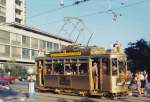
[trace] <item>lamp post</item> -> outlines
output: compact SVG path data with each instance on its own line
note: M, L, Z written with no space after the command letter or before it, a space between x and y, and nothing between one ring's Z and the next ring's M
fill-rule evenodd
M35 85L35 79L33 74L34 72L33 68L29 68L27 71L29 75L28 78L29 83L28 90L28 95L29 99L34 99L35 95L35 88L34 83Z

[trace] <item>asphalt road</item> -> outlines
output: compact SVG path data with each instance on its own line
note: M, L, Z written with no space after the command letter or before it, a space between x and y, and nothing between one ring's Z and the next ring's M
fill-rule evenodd
M116 100L111 100L106 98L102 98L102 99L98 97L89 97L91 98L87 97L74 96L68 95L60 95L48 92L46 93L36 93L36 95L34 99L27 99L27 101L25 102L150 102L150 88L149 90L149 94L145 96L138 97L134 96L130 97L122 97ZM27 93L28 91L28 83L26 82L16 82L16 83L11 85L13 89L14 89L23 93ZM135 92L134 94L136 94Z

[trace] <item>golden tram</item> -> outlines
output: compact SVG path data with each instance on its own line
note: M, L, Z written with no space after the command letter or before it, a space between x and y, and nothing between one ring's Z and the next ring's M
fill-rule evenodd
M38 57L35 59L37 68L36 83L36 89L41 90L52 90L59 93L62 92L77 93L82 96L89 95L109 96L108 95L114 96L119 95L126 94L129 92L127 82L127 70L126 55L121 53L119 47L116 47L117 51L113 50L105 50L104 48L100 48L95 46L91 47L86 47L72 46L70 45L65 48L60 52L54 52L50 53L43 57Z

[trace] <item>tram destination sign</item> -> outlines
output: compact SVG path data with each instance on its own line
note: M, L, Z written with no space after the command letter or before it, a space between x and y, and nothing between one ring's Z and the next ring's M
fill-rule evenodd
M58 57L71 56L80 56L81 54L81 52L61 52L63 53L59 52L61 53L55 53L49 54L49 56L54 57Z

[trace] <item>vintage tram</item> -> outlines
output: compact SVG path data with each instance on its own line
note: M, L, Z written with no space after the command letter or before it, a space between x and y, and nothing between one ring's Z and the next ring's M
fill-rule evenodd
M64 92L77 93L83 96L86 95L90 95L109 96L107 95L114 96L119 95L126 94L129 92L127 82L128 79L127 70L126 55L120 52L119 46L118 48L117 46L116 50L105 50L104 48L100 48L96 46L90 47L82 47L73 45L71 45L62 49L62 51L58 52L52 52L42 57L38 57L35 59L37 68L36 83L36 89L41 90L52 90L59 93Z

